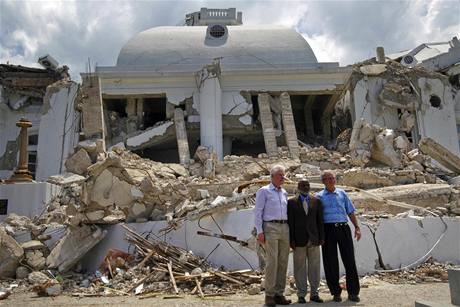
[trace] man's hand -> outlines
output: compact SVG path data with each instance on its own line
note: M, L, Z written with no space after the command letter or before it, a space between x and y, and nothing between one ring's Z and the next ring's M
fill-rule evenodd
M265 238L264 233L261 233L257 235L257 239L261 244L265 244Z
M293 250L295 250L296 247L295 246L294 242L291 242L290 244L290 248Z
M320 246L324 245L325 241L324 240L320 240L319 243Z
M361 232L359 227L356 227L355 230L355 237L357 241L359 241L361 237Z

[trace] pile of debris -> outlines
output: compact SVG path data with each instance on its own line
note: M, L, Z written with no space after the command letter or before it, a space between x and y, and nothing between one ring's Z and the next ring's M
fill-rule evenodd
M249 285L251 289L256 288L260 290L261 276L257 271L245 270L229 272L212 268L206 260L195 255L190 251L168 244L152 236L143 237L134 231L125 226L126 238L135 248L135 253L131 254L117 250L110 249L98 271L91 273L81 273L78 266L73 273L67 270L75 265L55 266L58 259L63 260L62 265L68 261L59 256L53 259L53 254L56 250L63 251L59 247L62 241L50 252L45 245L38 241L31 241L20 245L6 233L0 231L2 246L0 272L4 276L16 277L19 283L11 284L4 288L5 298L13 291L22 291L31 289L41 296L56 296L62 294L77 296L128 295L139 295L139 299L160 295L196 294L201 297L214 296L233 294ZM9 258L4 257L9 254Z
M426 282L448 282L448 275L447 270L452 269L459 266L447 263L442 263L436 262L433 258L429 257L426 262L414 268L392 272L380 272L370 275L373 277L386 282L394 284L414 284Z

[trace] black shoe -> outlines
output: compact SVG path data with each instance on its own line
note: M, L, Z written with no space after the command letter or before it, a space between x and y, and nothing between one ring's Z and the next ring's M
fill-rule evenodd
M282 295L275 295L274 300L277 305L287 305L291 304L292 301L288 299L287 299Z
M305 297L299 296L298 298L298 302L296 303L301 304L306 304L306 302Z
M318 303L323 303L324 301L318 296L320 295L315 295L310 297L310 301Z
M338 295L334 295L333 297L333 301L336 302L342 302L342 299L340 294Z
M360 299L358 295L349 295L348 298L348 300L355 302L360 302Z

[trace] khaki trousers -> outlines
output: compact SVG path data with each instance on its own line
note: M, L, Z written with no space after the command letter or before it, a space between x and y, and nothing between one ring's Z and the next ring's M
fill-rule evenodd
M296 247L293 254L294 274L296 286L298 290L297 293L298 296L305 297L307 293L307 275L310 286L310 296L318 295L318 291L320 280L320 247L313 245L309 242L306 247Z
M288 224L283 224L267 222L263 222L263 226L265 238L266 263L265 274L265 295L267 296L284 295L284 292L286 284L286 279L289 251L289 229Z

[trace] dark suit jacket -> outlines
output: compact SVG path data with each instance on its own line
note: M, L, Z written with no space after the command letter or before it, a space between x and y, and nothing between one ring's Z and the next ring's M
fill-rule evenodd
M287 208L290 239L291 245L298 247L305 247L309 241L316 245L320 245L320 241L324 241L323 207L320 200L310 194L310 204L307 216L301 202L299 196L294 197L289 199Z

